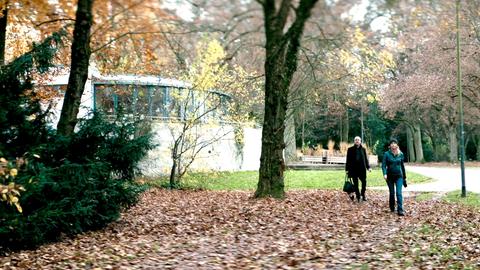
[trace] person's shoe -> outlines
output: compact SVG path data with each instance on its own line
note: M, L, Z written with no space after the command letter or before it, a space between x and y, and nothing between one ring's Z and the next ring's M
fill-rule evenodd
M355 198L353 194L352 194L348 196L350 197L350 198L352 202L353 202Z
M368 201L367 200L365 196L362 196L362 200L364 201Z
M403 211L399 211L398 214L398 216L405 216L404 212Z

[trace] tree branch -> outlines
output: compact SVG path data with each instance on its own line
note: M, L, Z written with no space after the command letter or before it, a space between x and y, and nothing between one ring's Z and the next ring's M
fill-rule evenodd
M70 21L75 22L75 19L69 18L57 18L59 19L54 19L46 21L40 22L42 23L35 24L35 27L39 27L45 24L53 23L57 22L66 21Z

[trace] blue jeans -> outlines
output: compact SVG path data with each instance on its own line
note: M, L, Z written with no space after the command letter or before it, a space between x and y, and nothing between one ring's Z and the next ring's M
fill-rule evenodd
M395 196L396 194L397 204L397 209L398 213L403 213L403 199L402 192L403 182L403 178L399 177L400 178L390 178L387 180L387 184L389 189L389 206L391 211L394 211L395 207Z

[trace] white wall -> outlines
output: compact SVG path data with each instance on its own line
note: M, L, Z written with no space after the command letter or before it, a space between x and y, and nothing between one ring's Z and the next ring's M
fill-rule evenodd
M203 138L210 138L218 133L227 134L219 140L203 149L198 155L191 166L191 171L228 171L251 170L258 170L260 162L261 142L261 129L255 128L243 127L244 135L244 146L240 154L237 148L234 137L233 127L228 125L221 127L201 127ZM139 166L143 174L150 177L169 174L172 166L171 151L173 143L172 131L180 128L179 124L171 124L163 122L153 122L152 129L154 133L154 143L158 145L155 149L151 150Z

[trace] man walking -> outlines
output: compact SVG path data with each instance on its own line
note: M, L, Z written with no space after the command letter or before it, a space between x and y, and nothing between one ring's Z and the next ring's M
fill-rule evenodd
M361 137L356 136L354 139L354 145L347 150L347 157L345 170L349 177L353 179L357 201L360 202L360 198L361 200L366 201L365 193L366 189L366 171L372 172L370 167L366 150L362 145ZM359 190L359 184L358 182L359 178L362 184L361 193ZM352 200L354 199L352 194Z

